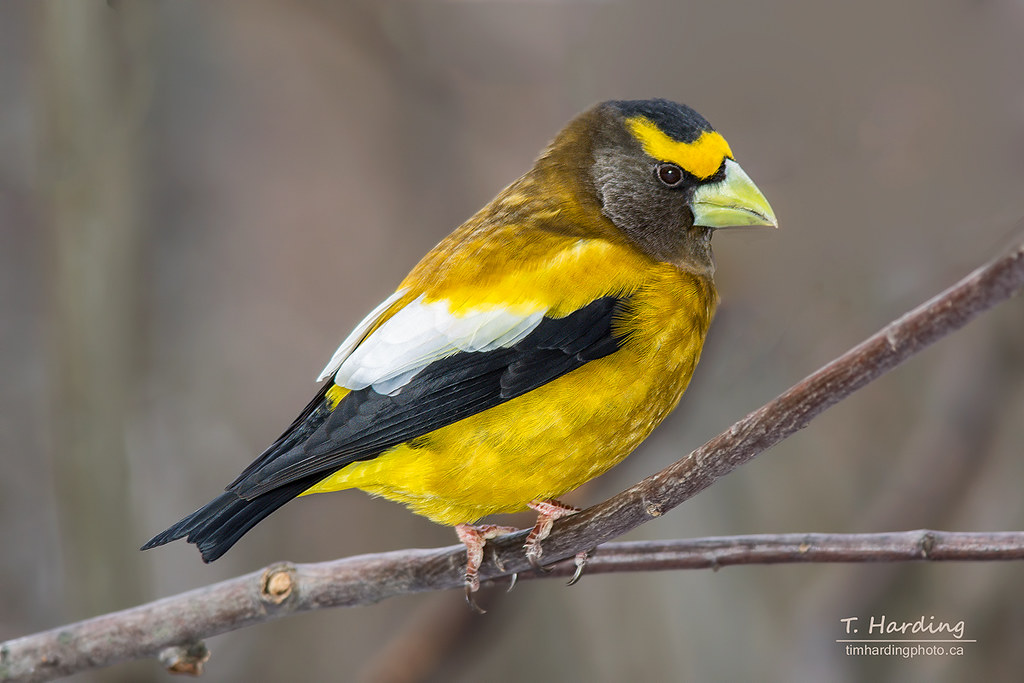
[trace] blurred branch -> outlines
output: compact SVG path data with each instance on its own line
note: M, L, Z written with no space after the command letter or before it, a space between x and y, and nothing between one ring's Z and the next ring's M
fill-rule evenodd
M465 555L460 546L430 550L414 549L305 565L282 563L258 572L131 609L0 644L0 681L35 681L135 658L154 656L170 647L196 645L205 637L304 611L326 607L368 605L396 595L461 587ZM603 503L557 522L544 547L546 560L557 561L602 544L670 510L747 461L807 425L811 419L940 338L960 328L982 313L1024 288L1024 238L1012 250L971 273L954 286L905 315L680 460ZM768 562L1007 559L1024 559L1023 534L956 534L924 531L882 535L749 537L742 539L709 539L687 542L603 546L587 570L591 572ZM526 531L489 542L493 561L482 567L481 578L492 578L528 570L521 548Z
M401 623L390 628L388 637L350 680L368 683L421 683L425 681L453 680L450 669L453 661L466 654L478 651L492 638L501 636L491 631L502 628L502 621L480 622L476 611L467 609L464 601L451 599L451 595L439 593L412 610L407 610L402 616ZM488 589L485 594L493 593Z
M134 517L129 498L129 468L124 444L127 417L136 398L138 382L137 350L142 347L140 319L145 228L141 204L146 193L144 125L150 90L153 6L141 2L115 11L101 2L40 3L36 6L40 61L37 90L39 190L37 198L47 231L48 287L53 344L46 350L53 380L51 394L52 470L65 558L66 611L80 617L114 605L135 603L146 593L140 559L109 530L129 528Z

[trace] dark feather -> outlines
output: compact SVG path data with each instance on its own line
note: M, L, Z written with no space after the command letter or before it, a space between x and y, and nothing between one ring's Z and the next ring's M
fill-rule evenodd
M348 393L332 411L325 395L332 383L328 382L286 431L237 477L223 494L144 544L144 550L184 537L199 548L205 562L212 562L225 553L240 537L276 509L349 463L374 458L385 450L520 396L589 362L613 353L624 341L612 332L613 319L618 316L628 300L606 296L563 318L545 318L530 334L512 347L483 352L462 352L428 365L395 395L381 395L370 387Z
M199 549L204 562L212 562L221 556L254 526L277 509L316 483L321 477L314 477L307 480L296 480L252 499L245 499L232 492L225 492L198 510L148 541L140 550L146 550L185 537Z
M349 393L329 416L313 430L308 439L269 458L235 482L229 489L246 498L257 496L295 480L318 475L324 477L353 462L372 458L389 448L485 410L537 388L585 364L614 352L623 341L612 333L612 322L627 300L606 296L563 318L545 318L529 335L512 347L482 352L462 352L428 365L394 396L379 394L370 387Z

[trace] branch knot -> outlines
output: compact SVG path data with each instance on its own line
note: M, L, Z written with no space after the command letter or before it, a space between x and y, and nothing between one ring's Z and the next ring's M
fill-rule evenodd
M292 593L295 586L295 567L289 563L281 563L268 567L265 571L261 581L260 597L262 601L275 605L281 605Z

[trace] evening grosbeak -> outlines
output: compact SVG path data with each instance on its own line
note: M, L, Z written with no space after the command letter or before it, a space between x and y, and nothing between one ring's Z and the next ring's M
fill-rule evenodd
M197 545L205 562L216 560L258 522L296 496L354 488L398 502L440 524L453 525L467 549L466 596L476 590L485 541L509 528L472 524L486 515L535 509L540 515L524 549L535 566L553 519L576 511L555 499L613 467L638 446L676 405L690 381L717 303L710 237L718 226L777 225L769 203L734 159L728 143L693 109L664 99L602 102L572 120L542 153L532 168L430 251L392 294L355 327L321 373L322 388L290 426L216 498L145 544L144 550L183 537Z

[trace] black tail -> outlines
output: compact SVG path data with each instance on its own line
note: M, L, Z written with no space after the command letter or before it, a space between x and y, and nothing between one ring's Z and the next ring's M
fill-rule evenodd
M292 482L249 500L241 497L230 491L225 492L198 510L154 537L142 546L141 550L147 550L187 536L187 541L196 545L206 563L214 562L236 543L245 533L271 513L310 487L323 477L319 475L313 478Z

